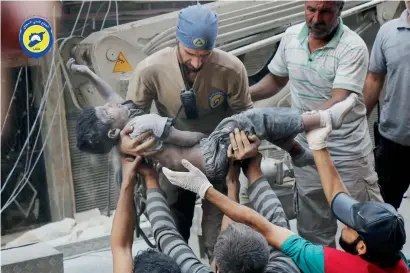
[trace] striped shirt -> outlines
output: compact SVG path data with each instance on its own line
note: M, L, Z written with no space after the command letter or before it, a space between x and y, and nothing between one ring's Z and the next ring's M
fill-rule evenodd
M174 259L180 267L182 273L199 273L212 272L210 268L201 263L179 233L172 218L164 192L160 189L148 189L147 194L147 211L157 245L160 251ZM265 178L262 178L252 184L248 189L248 194L251 202L255 210L266 218L272 223L289 229L289 224L280 202ZM287 273L291 272L300 273L300 271L291 259L274 247L270 247L270 257L266 272L270 272Z
M290 229L289 223L280 201L274 192L265 177L263 177L252 183L248 188L248 196L253 208L270 222L278 226ZM270 272L281 273L287 273L291 272L300 273L300 271L291 258L272 246L268 246L270 247L269 263L265 272L270 273Z
M333 89L342 89L357 93L361 102L347 115L341 128L333 131L328 140L329 151L333 159L340 160L354 160L368 155L373 150L366 118L366 112L362 92L367 72L369 57L367 46L360 36L343 24L340 17L338 28L333 37L325 46L310 53L308 42L309 31L306 24L293 26L287 29L275 55L268 67L272 74L282 77L288 77L292 103L292 107L296 108L303 112L314 110L331 98ZM307 148L307 141L305 133L298 135L297 139L303 146Z

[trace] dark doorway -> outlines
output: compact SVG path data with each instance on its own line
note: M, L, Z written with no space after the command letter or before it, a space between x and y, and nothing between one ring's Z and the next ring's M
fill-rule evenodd
M11 82L11 88L14 90L8 90L13 94L5 123L7 127L7 134L2 135L1 150L1 202L2 210L1 219L2 235L26 229L49 222L50 218L49 201L45 170L44 161L41 151L43 144L41 133L39 133L41 114L34 126L34 122L38 113L38 106L33 93L31 74L31 68L24 68L10 68ZM28 139L30 130L32 133ZM3 210L6 205L8 207Z

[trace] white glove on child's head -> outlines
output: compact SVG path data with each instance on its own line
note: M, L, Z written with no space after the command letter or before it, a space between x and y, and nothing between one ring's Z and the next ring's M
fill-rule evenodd
M184 159L181 161L182 165L190 172L179 172L173 171L165 167L162 168L164 174L171 183L172 184L193 192L198 194L203 199L205 198L205 194L209 187L212 187L212 185L207 178L199 169L194 166L187 160Z
M309 147L312 150L319 150L324 148L327 147L327 140L332 130L332 125L331 118L329 113L324 111L322 112L321 110L321 114L325 120L325 127L320 128L309 131L306 135Z

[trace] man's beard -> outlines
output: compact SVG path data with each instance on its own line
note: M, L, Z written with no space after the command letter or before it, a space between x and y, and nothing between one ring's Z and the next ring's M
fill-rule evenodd
M360 240L356 239L354 242L350 243L346 242L341 236L339 239L339 243L341 247L344 251L353 255L357 255L359 254L357 250L357 245Z
M195 68L189 64L185 63L183 65L185 69L186 72L189 73L197 73L202 69L203 65L203 63L199 68Z
M317 23L312 22L308 27L314 38L319 39L323 39L330 38L332 37L329 37L336 29L338 25L338 21L336 21L336 22L329 30L323 22ZM316 31L312 31L313 28Z

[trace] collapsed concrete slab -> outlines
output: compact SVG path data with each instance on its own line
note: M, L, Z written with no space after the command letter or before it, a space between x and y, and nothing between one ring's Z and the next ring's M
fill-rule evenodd
M47 273L51 272L56 273L64 273L63 258L63 254L45 243L34 243L34 244L1 250L1 272L6 273Z

